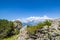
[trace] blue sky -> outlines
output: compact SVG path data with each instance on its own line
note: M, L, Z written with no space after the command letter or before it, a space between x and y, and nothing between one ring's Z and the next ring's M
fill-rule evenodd
M7 19L11 20L20 18L24 18L32 16L44 16L45 15L52 18L60 18L60 0L0 0L0 19Z

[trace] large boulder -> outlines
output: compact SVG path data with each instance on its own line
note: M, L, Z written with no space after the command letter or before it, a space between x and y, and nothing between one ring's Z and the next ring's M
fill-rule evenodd
M22 28L20 30L19 36L18 34L17 40L27 40L29 36L28 35L27 26L26 26Z
M15 20L14 23L15 25L13 26L19 30L22 28L22 24L21 21L17 20Z

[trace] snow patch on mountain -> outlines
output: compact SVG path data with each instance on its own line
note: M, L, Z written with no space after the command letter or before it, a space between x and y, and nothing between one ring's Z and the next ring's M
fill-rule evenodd
M46 16L41 17L39 16L40 17L35 16L31 16L31 17L20 19L16 19L19 20L23 23L34 22L45 21L43 20L49 19L53 19Z

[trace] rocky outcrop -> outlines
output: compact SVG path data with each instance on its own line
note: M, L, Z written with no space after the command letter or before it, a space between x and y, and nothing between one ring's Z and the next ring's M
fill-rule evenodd
M26 26L22 28L20 30L19 36L18 34L17 40L27 40L29 38L27 28L27 26Z
M20 31L19 36L18 34L17 40L60 40L60 25L59 27L60 23L60 20L56 19L55 21L54 19L52 25L48 27L49 26L44 26L43 28L37 29L38 30L34 31L34 34L32 34L27 30L27 26L23 27Z
M19 20L15 20L14 23L14 27L19 30L22 28L22 24Z

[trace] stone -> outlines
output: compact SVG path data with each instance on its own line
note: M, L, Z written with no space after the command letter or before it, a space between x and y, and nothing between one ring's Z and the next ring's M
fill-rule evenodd
M48 27L49 26L45 26L42 28L38 29L34 31L34 34L32 34L27 30L27 26L26 26L22 28L21 28L18 38L17 36L17 40L60 40L60 26L59 28L60 22L59 23L60 20L53 20L53 24L52 25Z
M21 21L17 20L15 20L14 23L14 27L19 30L22 28L22 24Z
M21 30L20 28L20 32L17 40L27 40L29 36L28 36L27 32L28 32L27 30L27 26L23 27Z

